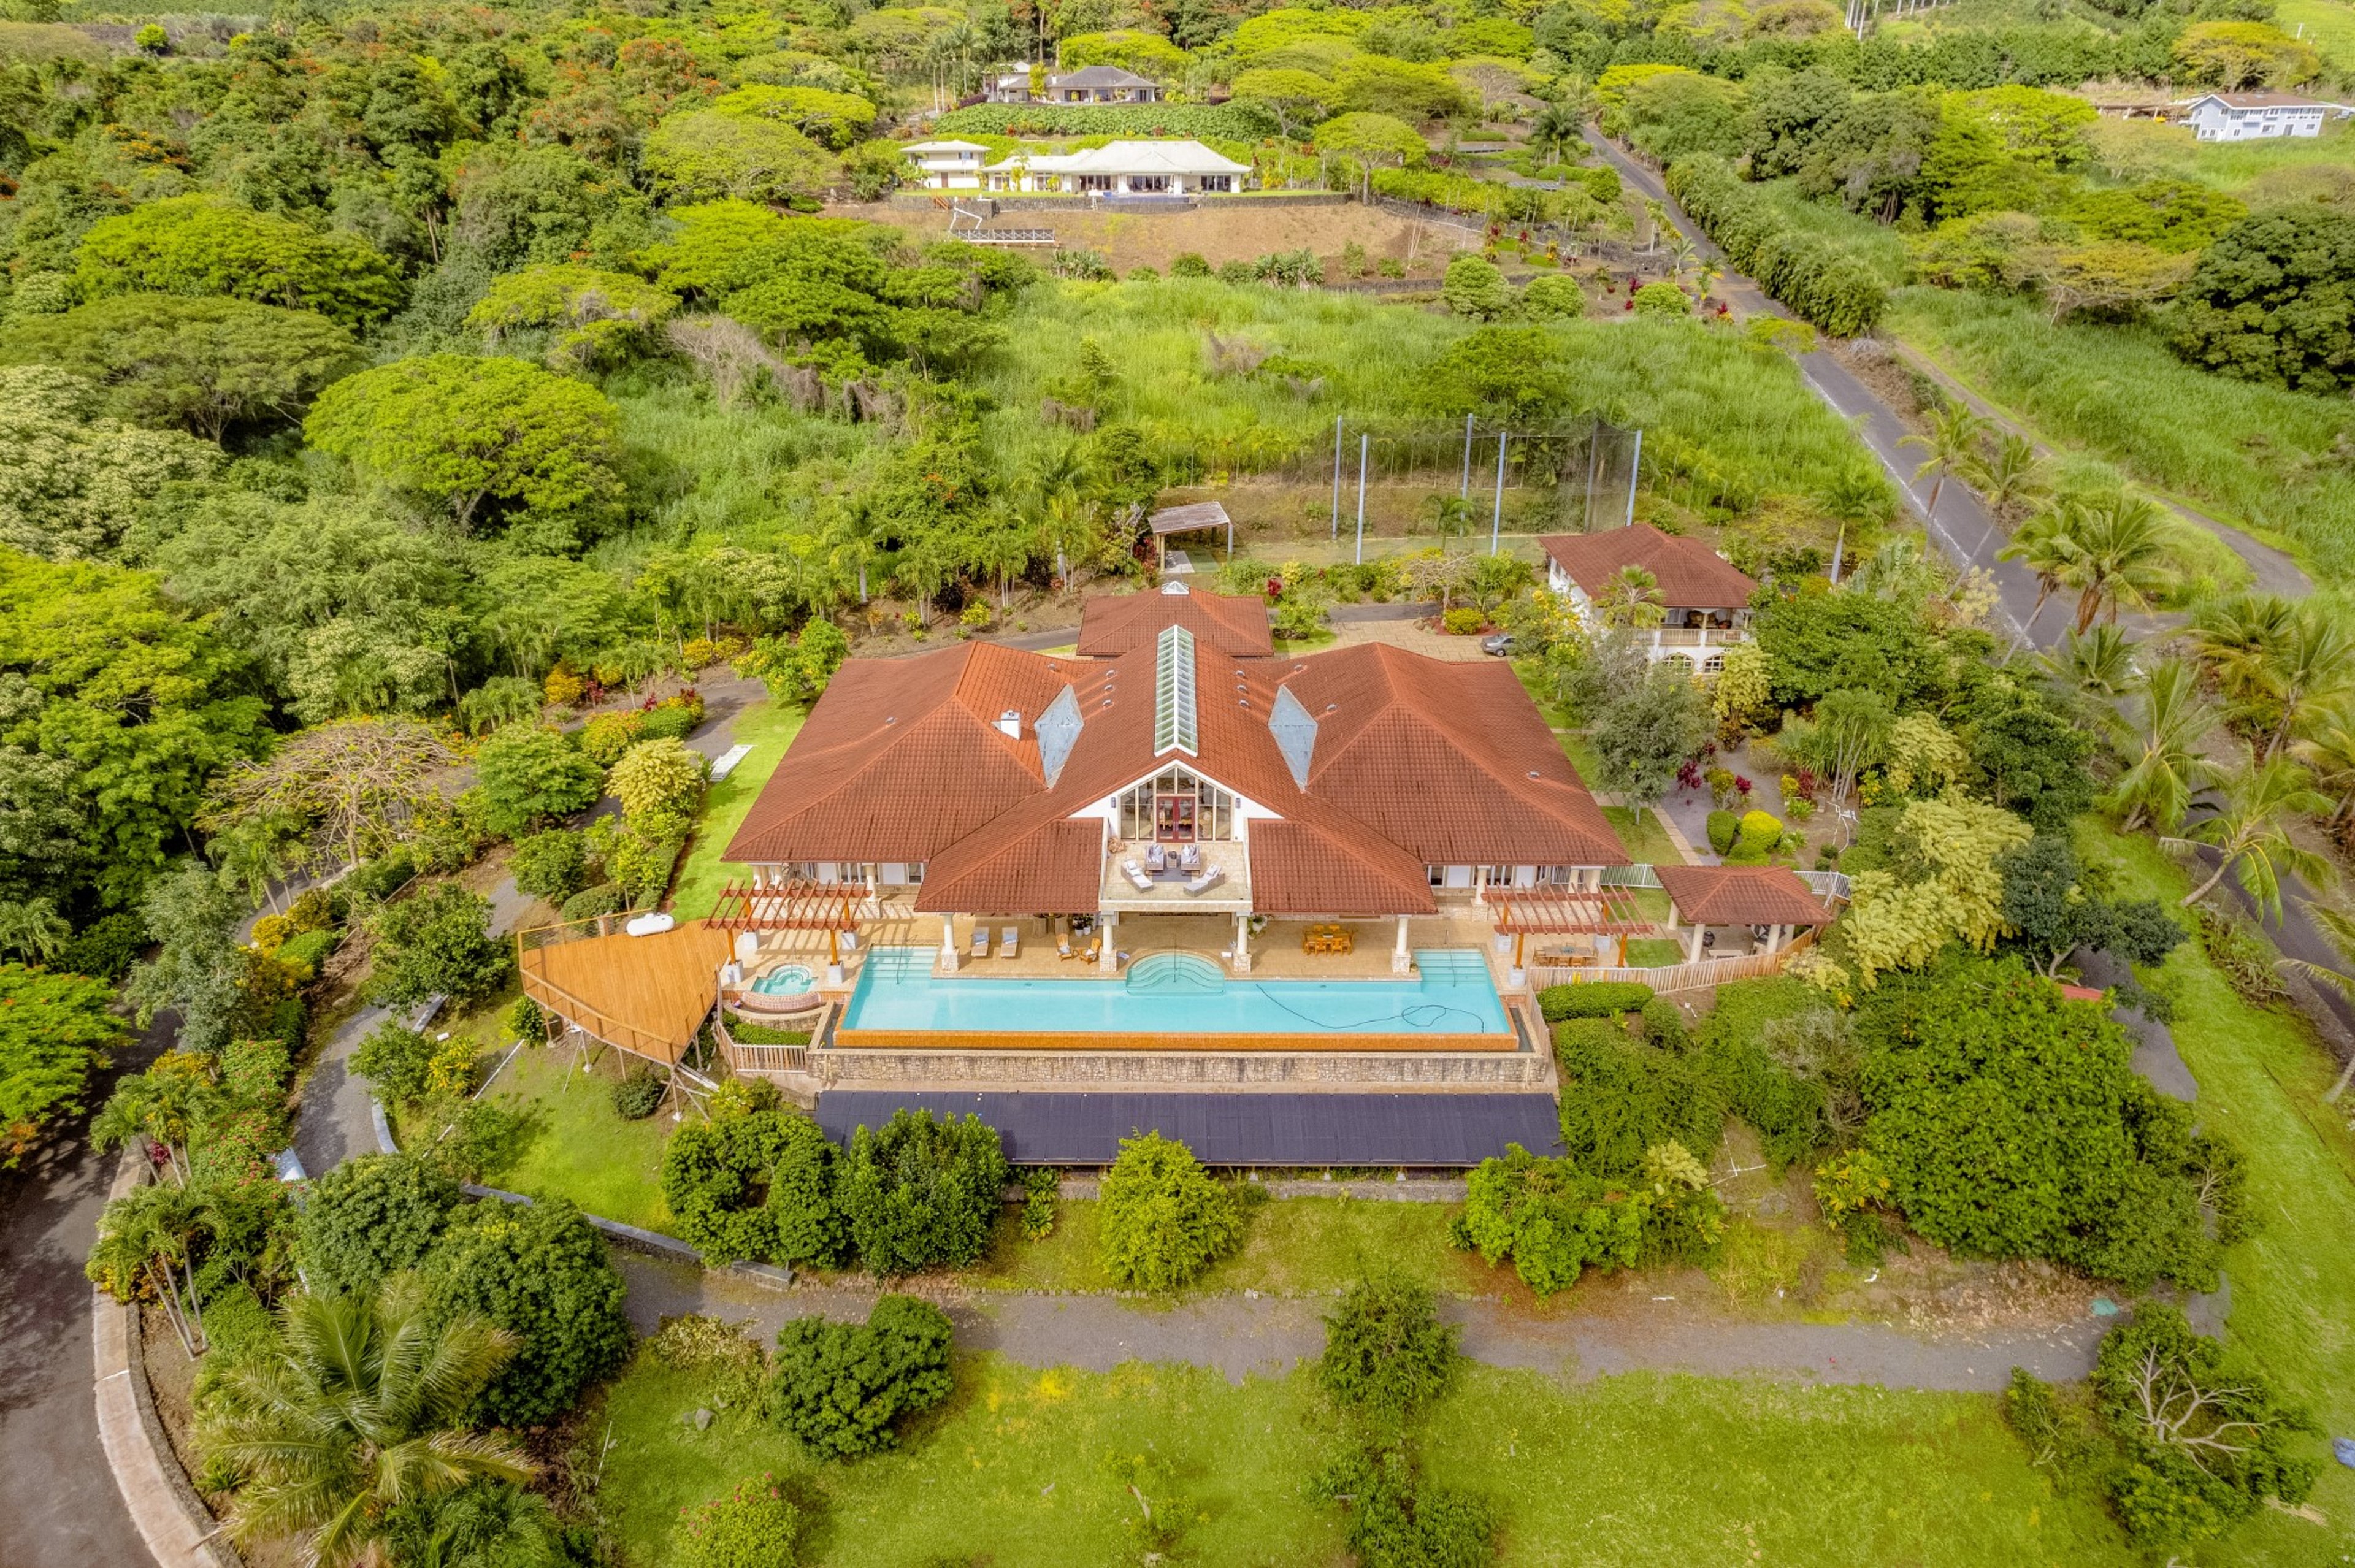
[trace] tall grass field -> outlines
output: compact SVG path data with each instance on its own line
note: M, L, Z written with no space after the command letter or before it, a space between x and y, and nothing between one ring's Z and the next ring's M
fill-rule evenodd
M2318 579L2337 585L2355 578L2355 479L2339 442L2355 443L2355 406L2211 375L2184 364L2149 327L2054 325L2034 305L1976 293L1913 286L1895 293L1884 329L1930 353L1999 402L2019 411L2056 441L2081 445L2142 482L2180 495L2223 521L2281 536L2299 552Z

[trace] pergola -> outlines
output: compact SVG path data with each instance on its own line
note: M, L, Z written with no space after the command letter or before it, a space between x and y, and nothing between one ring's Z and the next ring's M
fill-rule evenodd
M1221 503L1213 500L1162 509L1151 514L1149 527L1156 539L1158 564L1166 569L1167 538L1173 534L1224 528L1228 559L1231 560L1233 545L1233 523Z
M1698 962L1704 931L1710 926L1747 926L1765 929L1766 952L1777 953L1795 927L1826 924L1831 915L1824 903L1791 869L1778 866L1660 866L1656 871L1672 903L1668 929L1676 931L1680 922L1691 927L1688 955Z
M839 933L857 929L856 908L868 895L858 884L791 880L762 888L748 888L732 881L724 885L707 924L722 931L825 931L828 935L829 963L839 964Z
M1568 935L1610 936L1618 939L1620 959L1625 960L1625 938L1649 931L1655 923L1645 916L1628 893L1614 889L1582 890L1564 887L1489 889L1485 897L1495 916L1495 930L1515 937L1513 967L1522 969L1526 940L1529 936Z

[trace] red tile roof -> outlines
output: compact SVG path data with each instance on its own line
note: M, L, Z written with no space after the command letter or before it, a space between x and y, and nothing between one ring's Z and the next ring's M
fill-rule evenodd
M1058 912L1096 908L1103 864L1100 803L1176 763L1275 814L1248 823L1252 903L1263 912L1342 915L1429 912L1428 864L1622 864L1626 855L1511 671L1501 664L1449 663L1376 644L1293 658L1238 657L1197 636L1197 754L1154 750L1158 630L1199 613L1202 596L1146 594L1113 602L1150 632L1114 656L1058 658L975 643L901 660L853 660L837 676L727 849L729 861L924 861L928 869L915 903L920 911ZM1278 690L1286 687L1317 722L1304 788L1269 728ZM1040 765L1036 722L1068 687L1077 702L1082 727L1051 787ZM1018 739L1003 734L995 721L1007 709L1020 713Z
M1831 919L1826 906L1791 869L1780 867L1745 866L1658 866L1656 871L1683 923L1704 925L1822 925Z
M1697 540L1666 534L1649 525L1640 523L1591 534L1545 536L1540 542L1550 558L1589 595L1598 594L1623 568L1635 565L1653 573L1666 609L1730 609L1746 607L1758 584Z
M1165 626L1174 624L1188 627L1201 644L1234 656L1268 656L1273 648L1268 611L1264 601L1256 595L1230 595L1194 592L1172 592L1166 590L1124 595L1091 597L1084 604L1076 651L1082 656L1110 657L1152 644Z

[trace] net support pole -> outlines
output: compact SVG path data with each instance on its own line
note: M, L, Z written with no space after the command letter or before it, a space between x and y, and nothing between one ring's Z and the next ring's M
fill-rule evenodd
M1333 468L1333 485L1331 527L1331 539L1337 543L1338 530L1338 512L1341 491L1343 428L1343 416L1337 416Z
M1468 501L1469 473L1474 442L1475 415L1467 413L1465 421L1461 483L1458 498Z
M1370 436L1361 433L1360 471L1359 475L1355 560L1356 564L1362 565L1365 514L1367 467Z
M1625 522L1625 526L1632 527L1639 473L1643 431L1639 426L1636 432L1628 482Z
M1498 441L1497 464L1494 509L1492 515L1492 528L1491 556L1498 553L1500 543L1502 491L1504 486L1508 434L1500 430Z

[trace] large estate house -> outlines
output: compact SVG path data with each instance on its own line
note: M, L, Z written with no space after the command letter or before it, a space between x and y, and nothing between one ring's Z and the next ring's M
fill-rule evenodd
M2174 106L2173 120L2193 128L2197 141L2230 141L2286 137L2318 137L2326 119L2345 118L2355 112L2348 106L2292 94L2271 92L2211 92Z
M1548 560L1548 587L1568 603L1584 624L1600 623L1604 606L1628 583L1631 568L1650 577L1657 617L1640 617L1635 626L1653 660L1682 657L1706 672L1722 668L1724 648L1747 638L1751 599L1759 584L1698 540L1669 535L1647 524L1635 523L1590 534L1546 536L1540 541Z
M980 171L986 187L992 190L1118 196L1167 197L1231 193L1240 190L1252 169L1192 140L1124 140L1070 154L1018 152Z
M1294 655L1275 646L1263 602L1169 586L1088 603L1071 650L1038 653L976 640L903 657L851 660L834 677L725 848L737 874L708 918L613 917L522 934L523 987L567 1029L678 1067L709 1038L732 1071L772 1077L837 1136L905 1108L982 1115L1020 1162L1102 1164L1124 1136L1158 1127L1214 1164L1463 1166L1504 1149L1555 1147L1554 1064L1534 987L1549 981L1624 977L1631 936L1677 934L1696 964L1778 965L1820 905L1813 889L1786 869L1690 867L1676 887L1636 867L1508 665L1442 659L1379 642Z

